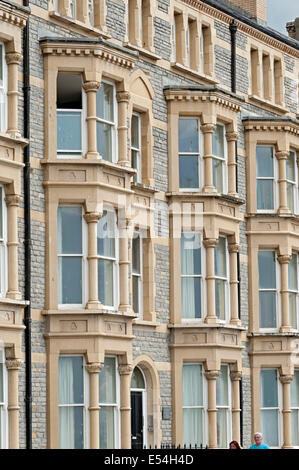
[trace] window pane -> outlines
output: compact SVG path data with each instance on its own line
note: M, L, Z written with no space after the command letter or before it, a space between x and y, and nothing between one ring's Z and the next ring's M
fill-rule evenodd
M141 269L140 268L140 244L141 240L139 235L133 237L132 246L132 265L133 273L141 274L140 273Z
M222 161L217 159L213 159L213 184L217 190L217 192L222 193L223 191L223 163Z
M299 407L299 370L295 370L294 373L294 377L291 383L291 407Z
M4 402L4 380L3 373L4 375L3 363L0 363L0 404ZM1 426L0 429L1 431ZM1 444L1 439L0 442ZM0 413L1 415L1 411Z
M115 214L111 211L103 211L103 214L98 223L97 228L97 245L98 255L101 256L115 258Z
M185 152L190 153L199 153L198 130L198 119L179 119L179 153Z
M219 237L219 240L215 248L215 274L216 276L225 277L227 276L226 261L226 239L223 237Z
M229 404L228 393L228 367L222 364L219 375L216 381L216 402L217 406L226 406Z
M188 447L191 445L193 448L195 445L200 446L203 442L203 414L202 409L198 409L183 409L183 443Z
M274 208L273 184L273 180L257 180L257 209L260 210L273 210Z
M286 173L287 179L294 182L295 180L295 154L294 152L290 152L288 157L286 161Z
M140 313L140 297L139 293L140 279L139 277L133 275L132 278L133 297L133 311L136 313Z
M115 358L111 357L105 357L104 366L103 370L99 373L99 403L103 403L111 404L116 402L116 362Z
M260 328L276 328L276 293L274 292L263 291L259 293L259 302L260 324Z
M292 445L295 446L299 446L299 410L292 410L291 413L291 427Z
M273 156L273 147L257 146L256 149L256 173L257 177L273 177L274 175Z
M201 274L201 239L200 234L196 233L182 233L181 238L181 274L186 275Z
M59 304L82 304L82 257L59 257L58 261L59 281Z
M261 370L260 381L261 379L261 408L270 407L278 407L278 393L277 372L275 368L270 370Z
M295 329L297 329L297 295L294 293L289 293L289 309L290 321L290 325Z
M292 253L292 258L289 264L288 265L288 280L289 284L288 286L290 290L294 290L297 291L298 287L297 267L298 263L298 258L296 253Z
M81 207L58 207L58 254L82 254L82 211Z
M198 156L189 156L183 155L185 156L179 155L179 182L180 188L198 188L199 184L198 173Z
M182 318L201 318L201 279L197 277L195 278L181 278L181 302Z
M4 79L3 74L4 76L3 69L3 46L4 45L0 44L0 87L3 87L3 77Z
M192 364L188 365L184 364L183 367L183 406L203 406L203 385L202 368L201 364Z
M100 410L99 416L100 422L100 449L111 449L115 448L115 437L114 414L114 407L106 406L102 406Z
M104 305L109 306L114 306L114 297L113 274L113 266L114 262L107 260L98 260L98 293L100 302Z
M113 86L106 83L102 83L97 93L97 116L102 119L112 122L114 121L113 92Z
M83 358L79 356L60 356L58 365L59 369L59 380L58 384L59 388L59 405L68 404L81 404L84 402L83 381Z
M261 410L261 431L263 435L263 441L269 446L278 447L278 410Z
M135 368L132 375L131 382L131 389L145 389L145 384L143 376L139 368L137 367L135 367Z
M228 442L227 429L228 425L227 420L227 409L218 409L217 412L217 438L218 448L227 448L228 446Z
M215 291L216 311L216 315L219 319L224 320L225 320L226 313L225 300L225 281L217 279L215 281Z
M134 182L136 182L140 183L141 181L141 170L140 153L139 151L131 150L131 156L132 162L131 160L132 168L133 168L137 170L137 174L134 174Z
M293 213L294 211L294 192L295 186L291 183L287 183L287 205L291 212Z
M104 160L112 162L112 126L109 124L104 123L100 122L97 122L97 150Z
M276 278L275 255L275 251L264 251L260 250L258 253L259 278L259 289L276 289Z
M132 115L131 128L131 146L138 149L140 148L139 129L139 116L135 115Z
M81 112L76 112L69 110L71 111L57 111L57 150L62 151L64 150L71 154L73 150L74 151L81 151L82 147L81 136Z
M83 407L59 407L59 445L60 449L84 449L84 436L83 413Z
M219 157L224 158L224 126L217 124L215 130L213 134L212 143L212 152L214 156L218 156Z
M3 196L2 187L0 187L0 239L3 239Z

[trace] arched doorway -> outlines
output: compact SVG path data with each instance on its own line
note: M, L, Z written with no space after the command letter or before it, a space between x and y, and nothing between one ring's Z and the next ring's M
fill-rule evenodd
M147 406L146 391L146 384L145 377L141 369L136 366L132 374L131 383L131 445L132 449L141 449L147 445L147 438L146 433L147 425L146 420L147 414L146 410Z

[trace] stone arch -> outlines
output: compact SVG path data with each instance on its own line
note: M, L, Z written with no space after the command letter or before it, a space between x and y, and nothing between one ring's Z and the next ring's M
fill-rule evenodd
M154 97L154 91L152 86L149 80L146 75L142 70L138 69L138 70L134 71L130 78L129 83L130 92L134 94L142 97L146 99L152 100Z

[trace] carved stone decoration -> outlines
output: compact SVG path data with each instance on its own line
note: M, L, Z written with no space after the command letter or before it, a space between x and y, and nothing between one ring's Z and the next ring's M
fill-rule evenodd
M101 372L104 366L104 364L100 363L90 363L85 366L85 367L88 373L91 374L96 374Z
M291 261L292 257L291 255L279 255L278 258L279 263L282 264L287 264Z
M19 370L21 367L23 363L23 361L19 359L9 359L7 360L6 361L6 368L9 370Z
M19 65L22 61L22 55L16 52L10 52L6 54L6 59L7 65L14 64L15 64Z
M127 375L131 374L133 370L133 366L129 364L125 364L123 365L119 365L118 370L119 374L122 375Z
M230 377L232 381L240 381L242 377L242 372L240 371L231 371L230 373Z
M217 370L208 370L210 371L205 371L205 376L207 379L208 380L215 380L217 379L219 375L219 371Z
M21 196L16 194L12 194L14 195L7 195L5 198L5 200L8 206L19 206L19 205L21 201Z
M97 223L100 218L101 218L102 214L100 213L93 212L89 212L84 215L84 217L85 219L88 224L91 223Z
M212 124L204 124L201 126L201 130L204 134L207 133L213 133L215 131L216 127L216 125Z
M130 93L126 91L119 91L118 93L117 91L116 97L118 102L129 102L130 100Z
M203 243L206 248L215 248L216 244L217 246L218 241L217 239L211 238L207 238L203 240Z
M280 375L279 379L282 384L287 384L291 383L294 377L293 375Z
M86 93L91 92L97 92L97 91L100 86L100 82L94 81L88 81L83 84L83 87L86 92Z
M233 244L228 244L228 251L231 253L238 253L239 251L239 244L235 243L231 243Z

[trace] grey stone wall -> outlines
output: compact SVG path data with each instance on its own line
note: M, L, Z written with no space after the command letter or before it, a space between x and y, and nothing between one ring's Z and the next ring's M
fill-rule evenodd
M107 28L112 37L121 41L124 41L125 36L126 32L126 27L124 19L126 10L126 2L119 0L106 0L107 10L106 22Z
M169 323L170 307L169 301L170 295L170 271L169 250L167 247L156 245L155 248L156 265L155 270L156 294L155 303L155 307L157 314L157 321L164 323Z
M155 52L165 60L170 60L171 54L171 45L170 41L171 33L171 28L170 23L160 18L156 17L154 20L154 26L155 30L154 41Z
M170 0L158 0L158 9L166 13L168 13L168 11L170 4Z
M155 186L158 190L167 192L168 188L168 136L166 131L157 128L153 128L154 144L153 152L154 158L154 174Z
M297 85L296 81L292 80L287 77L284 78L285 94L285 102L286 108L288 108L291 112L296 113L298 104L297 103Z
M221 84L231 88L231 54L229 49L225 49L219 46L215 46L215 72L216 78Z

